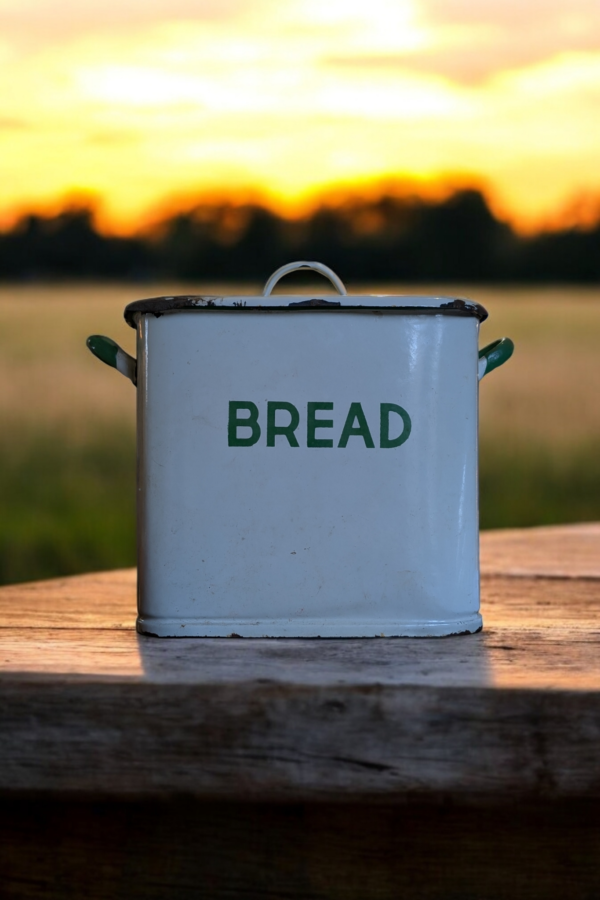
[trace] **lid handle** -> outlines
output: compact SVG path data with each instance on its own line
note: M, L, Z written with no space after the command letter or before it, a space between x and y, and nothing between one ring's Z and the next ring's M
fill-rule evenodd
M347 296L346 288L340 278L327 266L319 262L298 261L284 265L275 271L266 282L263 292L263 296L269 296L277 283L281 278L292 271L304 269L312 270L317 272L328 278L340 295Z

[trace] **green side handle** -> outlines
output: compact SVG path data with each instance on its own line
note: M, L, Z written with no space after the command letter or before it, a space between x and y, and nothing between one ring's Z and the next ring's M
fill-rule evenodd
M503 337L482 348L479 352L479 357L478 376L479 380L494 369L502 365L513 355L514 349L514 343L509 337Z
M92 335L86 339L86 345L93 355L106 364L117 369L120 373L131 380L135 386L137 382L137 361L123 350L117 343L108 337L100 335Z

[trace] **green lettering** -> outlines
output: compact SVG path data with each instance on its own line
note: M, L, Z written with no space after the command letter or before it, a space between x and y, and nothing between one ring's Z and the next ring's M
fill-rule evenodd
M371 449L375 447L364 412L360 403L351 403L344 427L338 445L339 448L346 448L350 436L358 436L362 437L365 443L366 447ZM354 426L354 420L357 420L358 424Z
M333 403L325 402L309 402L307 405L307 446L318 448L329 448L333 447L333 439L316 439L315 432L317 428L333 428L333 420L329 419L316 419L315 412L321 410L333 410Z
M382 403L380 406L380 448L392 448L397 447L404 443L410 435L411 431L411 420L409 415L406 410L396 404ZM398 437L390 439L389 435L390 427L389 417L392 412L397 414L401 417L403 424L403 429Z
M267 447L275 447L275 437L279 435L286 437L291 447L299 447L298 441L294 433L299 424L300 418L299 413L296 407L290 403L269 401L267 405ZM290 416L290 422L286 425L276 425L276 414L277 410L281 410L289 412Z
M259 411L257 405L251 402L239 401L229 401L229 408L228 433L228 446L251 446L257 443L260 438L261 430L258 421ZM251 428L251 436L243 438L238 436L237 432L239 428ZM241 410L245 410L249 413L248 417L243 418L239 418L237 414Z

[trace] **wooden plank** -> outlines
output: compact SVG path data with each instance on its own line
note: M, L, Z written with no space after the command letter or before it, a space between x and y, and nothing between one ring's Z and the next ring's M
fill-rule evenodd
M3 683L0 708L0 790L8 794L34 792L106 796L170 796L183 794L206 798L261 800L376 800L399 802L408 796L428 798L452 797L458 802L489 802L489 797L600 797L600 692L546 692L484 688L442 688L377 685L325 687L260 683L211 685L123 683L49 684L45 682Z
M79 803L39 801L5 802L0 810L0 867L4 900L63 900L69 898L92 900L178 900L205 897L211 900L387 900L507 900L588 900L600 896L600 813L598 805L587 802L509 806L491 809L405 804L394 807L314 804L308 805L201 804L183 800L170 803Z
M575 525L542 527L525 529L508 529L481 533L481 571L483 575L540 576L566 578L600 578L600 523L584 523Z
M0 589L0 792L170 796L184 792L201 798L318 799L378 798L396 802L409 796L472 798L545 795L559 797L600 796L600 768L597 762L600 726L600 579L485 577L482 584L483 634L461 638L418 640L158 640L135 635L135 574L129 570Z
M571 581L516 578L484 578L482 584L482 607L485 625L482 634L448 639L292 640L181 639L165 640L136 636L132 626L134 595L128 576L117 593L114 579L103 583L91 575L73 579L65 604L85 607L88 602L87 585L92 582L97 628L92 628L87 614L82 615L82 627L74 627L75 610L65 615L61 606L52 611L57 597L52 591L46 600L41 584L36 591L42 625L21 627L18 601L4 609L0 631L0 685L8 679L57 678L61 684L69 680L94 682L104 679L135 679L155 683L233 683L264 679L279 683L314 684L418 684L442 687L490 686L562 690L594 690L600 686L600 580ZM129 626L109 627L112 621L124 622L130 616ZM100 612L112 603L102 619Z
M264 681L282 684L316 685L415 684L434 687L471 687L526 688L540 690L597 690L600 684L600 624L596 619L592 632L584 621L571 626L490 626L481 634L463 638L415 640L399 639L330 641L272 640L182 639L170 641L139 637L131 631L97 632L62 629L58 631L9 629L0 630L0 693L6 683L40 681L59 683L95 684L102 681L141 681L151 684L216 684Z
M345 641L155 640L120 631L62 630L48 636L29 631L5 630L1 653L4 670L0 679L0 790L169 795L183 792L205 797L326 798L357 796L397 799L408 794L471 796L547 793L558 796L599 795L600 698L598 584L578 583L575 601L588 617L582 622L562 624L550 615L542 624L535 614L535 602L547 602L546 589L561 603L561 582L519 579L491 580L505 616L510 598L526 624L498 625L479 635L454 639Z
M66 628L91 629L130 629L135 624L136 606L136 569L101 572L37 582L0 587L0 628L7 627L58 629Z

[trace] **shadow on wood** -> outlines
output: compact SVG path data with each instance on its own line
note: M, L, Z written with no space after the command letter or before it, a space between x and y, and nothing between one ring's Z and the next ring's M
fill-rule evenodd
M106 803L22 799L2 802L0 809L0 893L5 900L84 898L88 900L142 898L205 898L209 900L237 897L260 900L279 898L364 900L390 898L413 900L502 900L508 898L589 900L600 895L600 808L585 801L481 809L444 805L365 806L336 804L282 805L221 803L204 804L193 801Z

